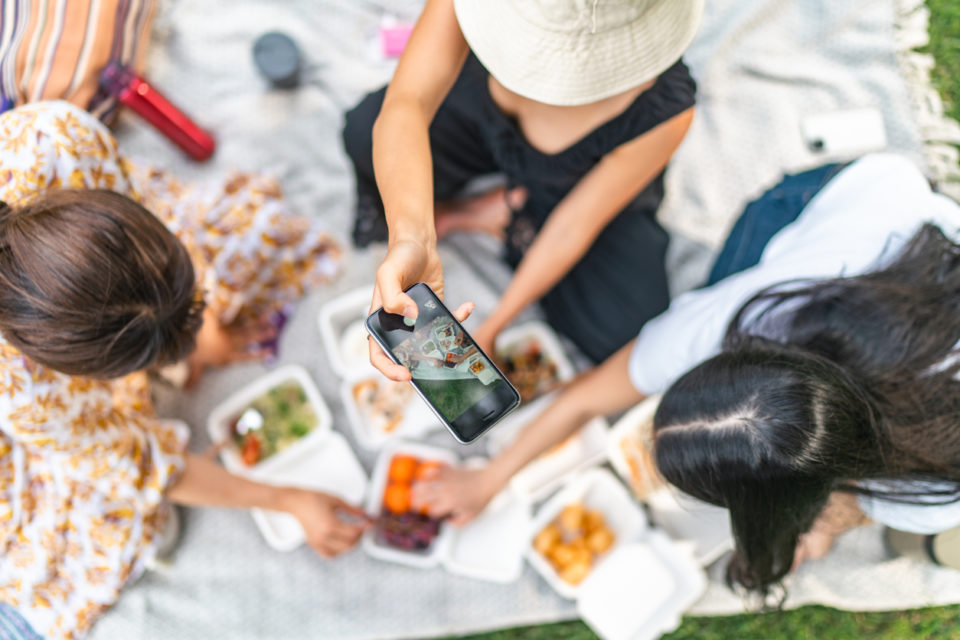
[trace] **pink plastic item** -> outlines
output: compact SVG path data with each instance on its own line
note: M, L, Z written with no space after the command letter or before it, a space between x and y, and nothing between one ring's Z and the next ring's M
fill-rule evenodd
M389 57L399 57L402 53L406 45L413 27L413 24L400 24L395 26L383 27L380 28L380 39L384 56Z

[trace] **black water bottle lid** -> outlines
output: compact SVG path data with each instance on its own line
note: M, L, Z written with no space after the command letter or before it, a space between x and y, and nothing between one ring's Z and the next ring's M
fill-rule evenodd
M277 88L292 88L298 86L301 63L301 57L298 47L290 37L280 32L269 32L260 36L254 44L253 55L255 63L260 72Z

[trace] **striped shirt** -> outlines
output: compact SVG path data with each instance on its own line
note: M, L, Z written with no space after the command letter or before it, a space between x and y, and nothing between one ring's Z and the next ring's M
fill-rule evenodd
M108 119L116 106L115 99L97 94L99 73L108 62L115 61L137 68L142 64L156 6L155 0L1 0L0 6L0 111L25 103L53 99L64 99L84 109L89 109L100 119Z

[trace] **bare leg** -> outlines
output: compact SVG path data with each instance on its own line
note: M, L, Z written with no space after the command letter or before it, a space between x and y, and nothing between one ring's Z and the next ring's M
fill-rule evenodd
M438 238L442 238L455 231L465 231L485 233L503 240L505 229L511 218L511 209L517 209L523 206L527 196L526 190L520 187L509 190L502 187L474 197L438 202L435 208L436 229Z

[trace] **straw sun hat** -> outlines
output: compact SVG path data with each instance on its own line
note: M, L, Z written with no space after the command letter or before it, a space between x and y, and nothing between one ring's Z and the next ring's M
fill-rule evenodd
M454 0L454 7L461 30L472 51L498 82L511 91L532 100L557 106L585 104L618 94L653 79L677 61L695 36L706 0Z

